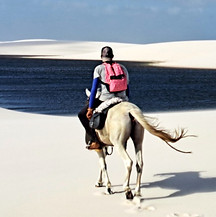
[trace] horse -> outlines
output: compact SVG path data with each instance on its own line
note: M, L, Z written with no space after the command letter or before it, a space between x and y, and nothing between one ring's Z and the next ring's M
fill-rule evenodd
M170 143L174 143L178 141L183 138L187 137L185 129L179 129L179 131L175 131L174 135L163 129L160 129L158 124L154 124L154 118L152 118L145 116L139 107L132 103L124 101L110 108L108 112L104 127L98 131L96 128L96 133L99 139L104 146L104 147L111 146L116 150L123 161L126 169L126 177L123 185L123 189L126 195L126 199L133 199L134 196L141 197L141 187L140 189L143 167L142 145L144 136L144 129L145 129L152 134L160 138L172 148L183 153L192 153L179 150L173 147ZM100 171L99 172L99 177L96 183L96 187L101 187L105 184L107 194L112 194L111 183L107 172L107 168L105 159L107 155L104 148L96 150L99 158ZM133 195L130 185L130 179L132 168L133 162L128 153L126 149L127 141L130 137L133 141L136 157L136 167L137 177L135 191ZM103 181L103 174L105 179Z

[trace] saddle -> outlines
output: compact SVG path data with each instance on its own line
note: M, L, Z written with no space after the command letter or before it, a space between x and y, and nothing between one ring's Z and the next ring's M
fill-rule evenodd
M100 104L95 110L92 117L91 118L89 122L89 124L90 128L94 129L98 129L99 130L103 128L106 120L107 114L110 108L111 108L124 100L120 99L122 98L116 97L111 99L110 99Z
M106 120L107 115L109 108L107 108L102 111L103 112L97 113L99 112L94 113L89 122L89 124L90 128L95 129L99 129L99 130L103 128Z

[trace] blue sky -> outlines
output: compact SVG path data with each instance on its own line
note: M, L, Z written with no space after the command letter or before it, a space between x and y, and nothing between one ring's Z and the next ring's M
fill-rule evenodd
M215 26L216 20L216 0L0 0L0 41L28 39L46 39L67 40L124 42L135 43L150 43L171 41L194 40L212 40L216 39L216 30Z

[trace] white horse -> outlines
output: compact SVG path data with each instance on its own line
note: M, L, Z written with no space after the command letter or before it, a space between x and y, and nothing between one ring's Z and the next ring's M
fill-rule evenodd
M152 134L160 138L164 141L170 146L176 150L185 153L191 153L189 152L184 152L176 149L169 144L169 142L174 143L182 138L186 137L186 133L184 129L181 129L180 132L175 131L175 135L173 136L169 133L164 130L159 129L157 125L153 124L153 118L149 118L143 115L142 111L135 105L129 102L122 102L109 109L104 127L100 130L96 130L99 139L105 146L113 146L123 160L126 170L126 178L124 183L123 188L126 194L126 199L133 199L133 195L129 184L133 162L126 150L127 141L131 136L132 142L133 140L136 156L136 163L137 177L135 191L135 196L141 196L141 191L140 186L143 167L142 146L144 134L144 129L148 130ZM103 186L103 182L106 187L106 191L108 194L112 194L111 185L107 171L105 158L106 156L104 149L100 150L96 150L99 157L100 168L99 177L96 186L99 187ZM105 180L102 179L104 175Z

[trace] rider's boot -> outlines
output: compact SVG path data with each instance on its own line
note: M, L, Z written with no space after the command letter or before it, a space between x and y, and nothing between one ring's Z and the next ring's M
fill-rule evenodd
M90 141L86 147L89 151L90 150L101 149L102 147L100 143L99 142L91 141Z

